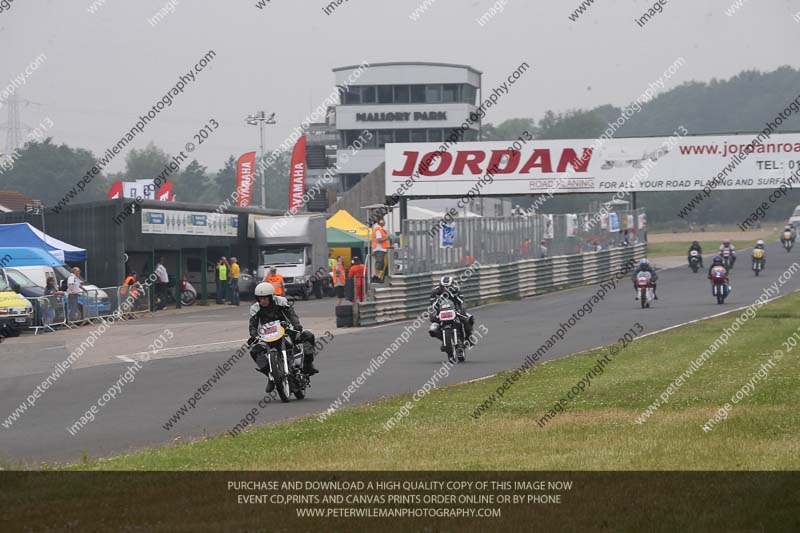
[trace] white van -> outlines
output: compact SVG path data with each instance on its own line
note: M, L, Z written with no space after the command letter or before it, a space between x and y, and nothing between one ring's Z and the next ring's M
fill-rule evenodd
M800 205L798 205L791 216L788 221L788 224L793 226L794 227L800 226Z

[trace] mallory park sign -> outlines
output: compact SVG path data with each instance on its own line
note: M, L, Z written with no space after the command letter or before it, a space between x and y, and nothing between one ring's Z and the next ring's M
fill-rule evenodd
M447 111L432 111L430 112L386 112L364 113L356 113L356 121L361 122L390 122L411 121L413 116L413 121L447 121Z

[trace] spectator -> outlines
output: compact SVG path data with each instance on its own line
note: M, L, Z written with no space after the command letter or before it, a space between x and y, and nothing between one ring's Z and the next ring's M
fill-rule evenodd
M336 260L333 256L333 252L329 252L329 257L328 261L329 271L332 272L334 271L334 268L336 264Z
M230 267L230 276L231 298L231 305L239 306L240 304L239 284L240 268L236 257L232 257Z
M48 277L46 280L46 286L44 292L44 296L53 296L53 298L48 298L42 310L43 316L42 325L47 326L54 321L56 313L56 306L65 293L59 288L55 277Z
M226 287L228 283L228 273L229 265L225 257L223 255L218 262L216 268L216 304L224 304L226 296Z
M338 256L335 263L333 272L334 288L335 295L337 299L335 304L340 306L345 294L345 286L347 278L343 256Z
M66 293L60 290L54 277L48 277L46 280L45 295L62 296Z
M540 258L547 258L548 256L548 249L546 240L541 240L539 246Z
M169 276L167 270L163 264L164 262L164 258L162 255L156 265L154 272L157 278L156 283L156 294L158 303L157 310L166 309L167 289L169 282Z
M350 278L354 280L354 301L361 302L365 301L365 293L364 289L365 275L365 265L361 263L361 257L355 256L352 260L352 265L348 274Z
M385 222L382 218L373 226L372 243L372 253L374 257L374 268L373 281L379 283L383 283L386 267L386 255L391 245L388 233L385 229Z
M73 273L67 279L68 307L72 322L73 321L82 320L83 316L80 306L78 304L78 295L82 293L88 293L83 287L82 279L80 277L81 271L79 267L74 267L72 270Z

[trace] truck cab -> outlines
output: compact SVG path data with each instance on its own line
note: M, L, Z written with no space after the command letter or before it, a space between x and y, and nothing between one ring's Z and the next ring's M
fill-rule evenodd
M0 332L3 336L14 337L18 336L22 330L31 325L33 308L29 301L13 290L9 284L5 275L0 276Z
M331 282L327 265L328 256L327 233L324 215L297 215L288 220L284 217L269 217L256 220L256 234L259 261L258 268L258 278L263 280L271 268L275 268L277 272L283 276L287 295L299 296L303 299L309 298L312 294L321 299L328 290Z

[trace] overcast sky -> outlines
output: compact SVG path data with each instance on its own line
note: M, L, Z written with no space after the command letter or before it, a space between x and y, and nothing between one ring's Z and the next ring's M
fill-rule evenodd
M328 16L322 10L327 0L271 0L262 11L255 7L256 1L171 0L176 10L153 27L148 22L168 0L106 0L93 15L86 10L90 4L104 0L15 0L0 15L0 91L42 52L48 58L17 92L22 98L42 104L22 106L22 121L33 127L49 117L54 141L92 150L97 156L113 143L210 49L218 56L132 144L142 148L150 141L174 155L213 117L222 126L191 155L215 172L228 156L258 148L258 128L244 124L244 116L261 109L277 112L278 125L268 127L268 146L277 146L332 90L334 67L368 62L399 61L430 61L468 64L483 72L486 93L524 60L534 68L489 112L485 122L498 123L510 117L539 117L548 109L562 111L610 103L620 106L636 98L680 55L687 62L667 84L666 90L687 81L729 77L745 69L772 70L782 65L799 66L800 25L791 16L800 10L800 0L748 0L734 17L724 13L735 0L694 1L668 0L662 12L640 29L635 22L653 1L598 0L575 23L567 19L580 0L505 0L505 9L481 28L476 21L496 0L427 0L431 7L415 22L408 16L423 0L348 0ZM124 169L124 153L109 168L113 171ZM0 123L7 120L7 106L0 107Z

